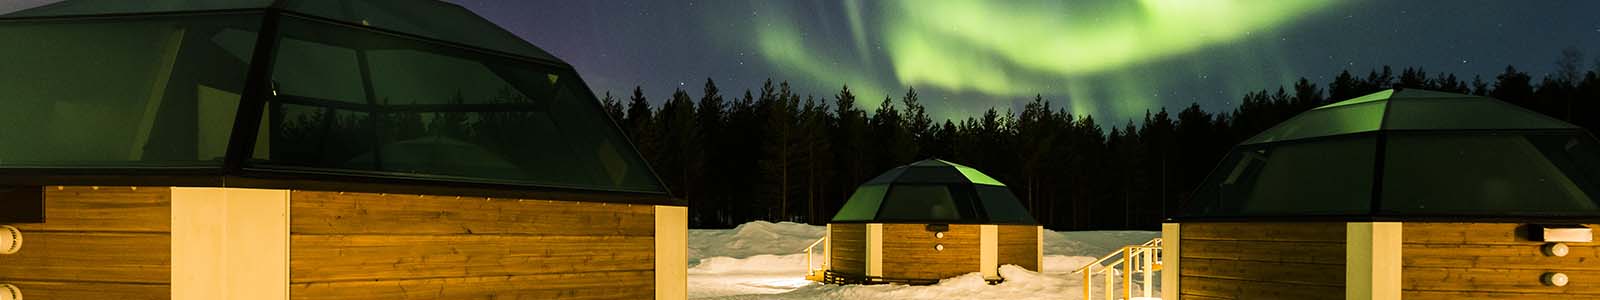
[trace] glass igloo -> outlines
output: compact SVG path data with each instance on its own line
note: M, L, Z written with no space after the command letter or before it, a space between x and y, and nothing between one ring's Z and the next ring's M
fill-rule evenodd
M81 0L61 2L0 16L0 57L8 58L0 72L0 171L18 178L89 176L124 181L176 178L206 181L247 182L251 179L338 180L358 182L419 183L453 186L594 190L663 195L667 193L570 65L458 6L440 1L329 0L121 1L117 0Z
M1296 116L1238 145L1201 185L1178 219L1205 219L1334 217L1372 219L1566 219L1600 217L1600 151L1593 136L1583 128L1500 101L1485 97L1411 89L1393 89L1319 107Z

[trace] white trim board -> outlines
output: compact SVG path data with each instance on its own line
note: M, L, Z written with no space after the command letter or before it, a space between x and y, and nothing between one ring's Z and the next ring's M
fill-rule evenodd
M1346 300L1401 300L1402 276L1402 222L1351 222L1347 224L1346 257Z
M655 258L655 299L662 300L678 300L687 299L687 207L679 206L655 206L655 234L654 238Z
M171 191L171 288L170 297L175 300L225 299L242 300L289 300L289 190L222 188L195 188L173 187Z

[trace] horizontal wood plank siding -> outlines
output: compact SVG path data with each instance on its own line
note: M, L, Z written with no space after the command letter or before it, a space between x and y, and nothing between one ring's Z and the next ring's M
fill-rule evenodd
M290 288L291 299L318 300L378 299L650 299L654 297L654 274L650 271L560 273L510 276L460 277L425 279L355 281L292 284Z
M1403 291L1407 299L1507 299L1600 298L1600 260L1600 248L1594 243L1567 243L1571 251L1566 257L1545 256L1540 249L1544 243L1529 240L1524 225L1515 223L1436 223L1408 222L1403 224ZM1546 272L1564 272L1572 279L1566 287L1543 286L1539 277ZM1590 223L1589 228L1600 227Z
M864 276L866 271L865 263L866 249L866 224L832 224L831 239L829 243L829 268L833 271L848 274Z
M171 299L170 284L137 284L94 282L29 281L10 281L9 283L17 286L22 292L23 298L28 300L51 299L74 300L102 299L133 300L166 300Z
M1181 293L1187 299L1344 299L1345 223L1185 223L1180 226L1182 240L1179 244Z
M300 191L292 191L290 198L290 275L292 299L637 299L654 297L654 206L492 198Z
M1342 286L1336 286L1307 285L1264 281L1256 281L1186 276L1181 276L1182 299L1293 299L1298 300L1327 299L1331 300L1344 299L1344 290Z
M297 263L291 264L291 283L334 281L488 276L609 271L653 270L653 239L648 237L614 236L548 236L492 235L418 236L414 235L296 235L291 237L291 256Z
M883 231L883 277L891 279L942 279L980 271L980 225L952 224L942 238L936 238L934 233L926 230L926 224L885 224ZM943 244L943 251L936 250L935 244Z
M46 222L35 224L11 224L25 232L54 231L92 232L133 232L170 234L170 187L99 187L77 186L45 186L44 191L46 206Z
M372 234L390 235L401 234L427 235L464 234L561 235L584 236L654 236L654 206L583 202L471 197L389 194L293 191L291 195L291 232L295 234L330 234L339 235Z
M0 255L0 281L16 284L21 290L25 299L167 299L170 295L170 189L163 187L134 187L44 186L43 191L46 210L46 223L32 224L11 224L22 231L24 242L18 254Z
M999 266L1008 265L1016 265L1029 270L1038 271L1038 226L1030 225L999 225L997 230L998 236L998 261Z
M163 234L133 233L120 233L30 232L24 231L24 249L15 254L0 256L0 278L7 280L135 283L142 284L170 284L170 237Z

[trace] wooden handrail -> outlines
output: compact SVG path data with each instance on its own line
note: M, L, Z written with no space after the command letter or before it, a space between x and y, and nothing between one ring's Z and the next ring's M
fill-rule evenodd
M1094 261L1079 268L1073 274L1083 273L1084 277L1084 299L1092 299L1093 275L1108 273L1120 266L1123 279L1123 299L1129 299L1133 297L1132 289L1133 273L1143 273L1144 281L1142 285L1144 297L1152 297L1153 272L1158 271L1154 268L1160 264L1156 257L1160 255L1162 242L1160 238L1155 238L1139 245L1131 245L1122 247L1117 251L1106 255ZM1110 274L1105 274L1104 281L1105 293L1105 299L1114 299L1113 281Z
M813 267L812 257L814 248L818 245L823 243L827 239L824 237L817 240L817 241L810 245L806 249L806 258L807 274L805 275L810 275L818 270L822 270L826 269L826 260L821 268Z

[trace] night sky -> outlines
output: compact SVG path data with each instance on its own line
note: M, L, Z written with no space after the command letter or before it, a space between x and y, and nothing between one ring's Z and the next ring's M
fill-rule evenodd
M846 83L856 92L864 109L875 107L886 94L897 98L913 85L936 118L966 118L992 107L1011 108L1040 94L1076 114L1091 113L1101 122L1118 124L1164 106L1176 110L1194 101L1211 111L1232 110L1235 100L1248 91L1272 89L1304 76L1323 87L1340 69L1361 75L1383 65L1423 67L1428 73L1451 72L1470 81L1475 74L1491 80L1509 64L1532 74L1536 80L1551 72L1562 48L1573 47L1584 52L1586 69L1600 62L1600 1L1428 1L1228 0L904 1L842 0L794 1L564 1L450 0L467 7L574 65L599 95L608 91L624 99L637 84L656 103L681 86L697 97L706 78L713 78L729 96L758 88L763 80L789 81L797 92L829 99ZM0 0L0 13L51 1Z

